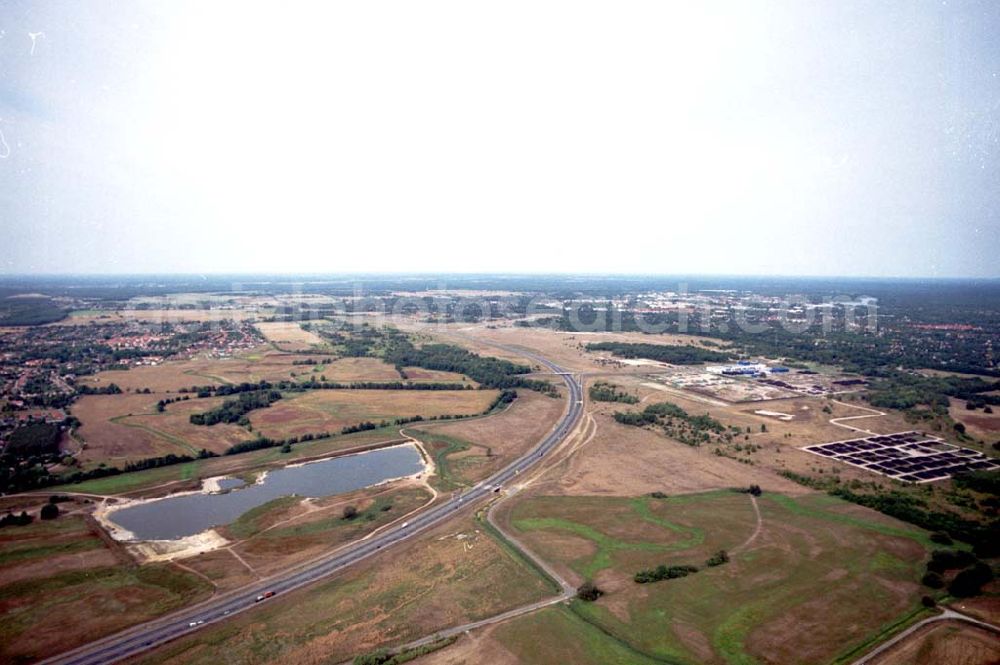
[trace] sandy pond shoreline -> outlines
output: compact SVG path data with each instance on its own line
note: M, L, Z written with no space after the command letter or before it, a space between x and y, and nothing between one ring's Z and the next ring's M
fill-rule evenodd
M218 494L241 489L263 483L270 470L264 470L256 474L253 482L231 489L222 489L221 482L235 477L224 475L202 479L199 489L171 493L161 497L105 500L94 510L93 517L112 538L122 543L136 559L143 563L174 560L194 556L230 545L231 541L222 536L214 527L189 536L166 540L143 540L113 520L113 515L118 511L133 508L137 506L184 496ZM395 446L308 461L291 463L280 468L293 468L396 448L411 446L418 451L424 467L414 474L384 479L365 488L377 487L401 480L418 480L433 473L434 469L433 461L417 440L412 440Z

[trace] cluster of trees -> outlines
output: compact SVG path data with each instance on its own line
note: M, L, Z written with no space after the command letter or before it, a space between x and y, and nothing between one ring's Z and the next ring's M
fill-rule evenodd
M704 564L708 567L714 567L728 563L730 560L727 550L721 549L708 558Z
M480 356L457 346L444 344L426 344L417 349L407 338L399 336L392 339L385 352L385 361L400 367L410 366L433 370L453 372L465 375L487 388L504 389L522 387L553 395L555 390L550 383L528 379L521 375L531 373L531 367L496 358Z
M313 358L307 358L300 360L293 360L292 364L293 366L302 365L313 365L324 364L331 361L326 359L319 361Z
M156 411L160 413L164 412L166 406L172 403L189 400L191 396L187 395L182 396L184 397L177 396L179 397L168 398L162 399L157 402L156 407Z
M588 602L593 602L600 598L605 593L592 582L587 581L578 587L576 596L581 600Z
M636 396L618 389L614 385L604 382L596 382L589 388L589 396L592 400L606 402L614 402L630 404L635 404L639 402L639 398Z
M33 517L23 510L19 515L15 515L11 512L9 512L0 519L0 528L8 526L25 526L31 524L33 521Z
M238 423L245 424L245 416L252 410L269 407L273 403L281 399L282 395L278 390L261 391L240 393L237 399L224 401L220 406L201 413L191 414L189 418L191 424L209 426L219 423Z
M517 398L517 394L516 390L506 389L501 391L484 412L484 415L513 402Z
M450 645L456 641L457 637L453 636L446 638L440 639L428 644L412 648L407 648L395 653L382 649L372 652L356 656L352 661L352 665L401 665Z
M300 385L307 388L351 390L423 390L428 391L451 390L473 390L471 385L455 382L435 382L413 383L398 381L376 382L362 381L346 383L308 381Z
M642 570L635 574L634 579L636 583L643 584L684 577L699 571L697 566L684 564L667 566L662 564L654 568ZM730 558L727 551L723 549L716 552L704 562L706 567L715 567L729 562Z
M698 572L698 567L691 565L678 565L668 566L661 564L655 568L643 570L635 574L634 581L641 584L657 582L664 580L685 577L690 574Z
M9 436L5 453L19 456L42 455L58 453L61 434L61 428L58 424L45 422L31 422L13 430Z
M891 371L882 373L871 381L867 395L867 399L872 406L905 410L920 405L926 405L942 413L946 413L949 405L949 397L960 399L978 406L1000 405L1000 395L985 394L1000 388L1000 382L988 381L977 377L929 376L907 372Z
M85 384L76 386L76 390L79 395L108 395L121 394L122 392L121 388L114 383L111 383L106 386L99 387L95 387Z
M265 380L257 382L242 382L238 384L226 384L217 386L213 385L199 386L195 385L188 388L180 388L177 393L184 394L194 394L199 398L203 398L234 395L242 393L264 391L273 389L284 390L292 390L300 384L290 381L283 381L272 383Z
M638 358L648 359L671 364L682 365L700 364L706 362L725 362L732 357L728 354L694 346L639 343L603 342L586 344L586 351L609 351L615 356L629 359Z
M953 484L957 487L995 496L1000 496L1000 474L989 471L974 471L955 475L952 479Z
M972 545L974 554L983 558L1000 557L1000 521L993 519L981 521L963 517L953 512L932 509L919 497L896 490L886 491L879 490L869 495L841 485L836 479L831 480L819 479L789 471L782 471L781 475L801 484L818 489L826 490L829 494L878 511L890 516L910 523L932 532L945 533L951 537ZM977 479L989 472L971 473L955 478L971 478L973 483L984 483L978 487L992 487L992 481ZM970 481L959 480L958 483Z
M472 390L472 386L458 382L432 382L412 383L401 381L358 381L347 383L325 381L321 379L312 378L302 382L289 381L249 383L243 383L236 385L210 386L195 386L180 389L179 393L194 393L200 398L224 396L253 392L276 390L283 392L304 392L310 390Z
M378 429L379 425L369 421L365 421L357 424L343 427L340 433L344 435L373 430ZM382 421L387 423L384 426L388 425L387 421ZM413 420L409 420L408 422L413 422Z
M0 299L0 326L36 326L61 320L67 316L68 311L58 306L49 298L8 298Z
M104 465L85 471L78 470L68 474L55 475L50 472L40 463L26 469L22 466L20 473L7 468L0 469L0 491L5 492L25 491L42 488L54 485L74 483L126 473L193 461L210 457L216 457L215 453L202 449L197 456L168 454L164 456L147 458L128 463L122 468Z
M974 554L961 550L934 550L926 566L926 572L922 579L922 583L930 588L939 589L944 587L945 583L943 575L949 571L960 570L948 586L948 594L957 597L969 597L979 595L983 586L992 581L994 576L991 567L977 558Z
M653 425L659 425L668 436L688 445L697 446L708 443L714 439L730 441L733 436L722 423L707 414L694 416L689 414L679 406L668 402L650 404L642 412L615 412L614 417L617 422L628 425L642 427Z
M74 417L69 416L60 423L50 423L42 421L31 421L12 431L7 444L0 454L0 493L4 493L29 490L50 484L48 467L63 461L63 454L59 449L62 429L74 427L80 422Z

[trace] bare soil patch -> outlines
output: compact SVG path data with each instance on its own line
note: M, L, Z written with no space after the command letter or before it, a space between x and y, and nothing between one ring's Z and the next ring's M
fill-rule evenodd
M943 663L950 665L990 665L1000 662L1000 641L996 634L965 623L954 621L943 621L926 626L919 630L872 661L872 665L935 665Z

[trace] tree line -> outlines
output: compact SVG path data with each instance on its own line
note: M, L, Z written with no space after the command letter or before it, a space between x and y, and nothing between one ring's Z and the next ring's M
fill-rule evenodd
M640 358L678 365L689 365L707 362L724 362L731 359L732 355L695 346L681 345L671 345L640 343L600 342L587 344L585 348L589 351L609 351L615 356L629 359Z

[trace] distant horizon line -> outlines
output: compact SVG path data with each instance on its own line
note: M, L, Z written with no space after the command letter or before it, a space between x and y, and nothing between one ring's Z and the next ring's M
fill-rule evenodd
M816 275L725 273L664 273L642 272L542 272L520 271L499 272L495 271L471 272L461 271L441 272L419 271L383 271L299 272L284 271L264 272L230 271L198 271L194 272L80 272L36 273L0 272L0 281L12 279L129 278L197 278L246 277L262 278L323 277L486 277L557 277L682 279L689 278L702 279L709 278L751 279L828 280L942 281L1000 281L1000 276L946 275Z

